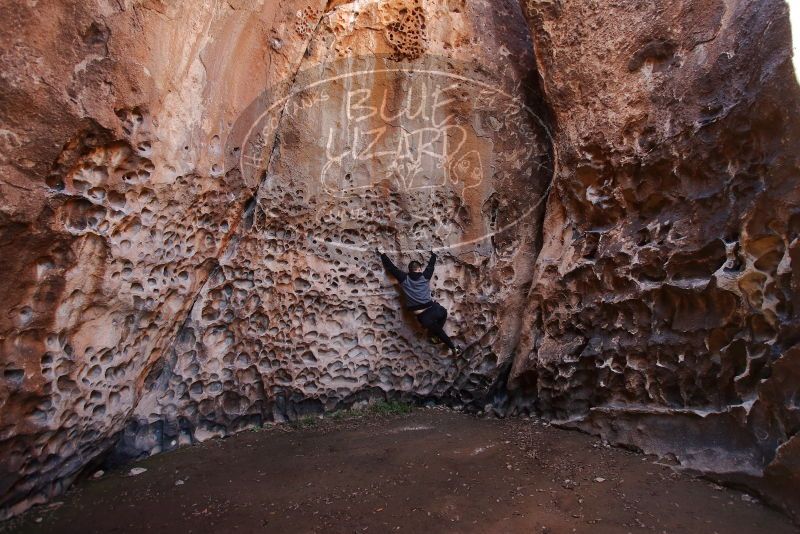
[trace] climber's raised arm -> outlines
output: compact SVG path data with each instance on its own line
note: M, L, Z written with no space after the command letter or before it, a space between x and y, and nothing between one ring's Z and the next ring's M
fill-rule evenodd
M435 253L431 252L431 256L427 265L423 272L423 276L428 280L432 278L434 270L437 257Z
M395 266L389 258L383 253L381 253L376 247L375 252L379 255L383 265L386 270L387 271L400 282L404 281L406 277L406 273L401 270Z

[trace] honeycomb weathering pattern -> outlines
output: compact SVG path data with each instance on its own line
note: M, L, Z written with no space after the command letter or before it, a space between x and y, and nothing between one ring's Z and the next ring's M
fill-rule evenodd
M547 130L521 89L525 69L487 73L476 63L459 63L455 57L436 56L437 48L412 62L400 61L395 53L358 55L373 48L369 28L385 18L384 3L344 4L320 19L301 66L285 88L267 89L238 119L227 142L228 165L260 183L240 225L181 328L173 351L150 382L121 443L122 451L161 450L195 439L221 435L245 427L329 410L361 400L389 396L406 399L443 398L459 404L483 405L492 401L495 384L509 367L524 286L530 281L530 262L551 170ZM433 248L441 255L434 280L435 298L450 308L450 331L474 356L469 365L454 365L441 348L430 345L412 315L404 310L373 249L378 246L405 261ZM503 46L525 49L530 43L510 41ZM521 55L530 70L533 57ZM439 13L437 25L450 23Z
M308 60L326 68L308 67L294 78L292 92L276 106L264 97L264 113L253 112L255 128L234 128L248 133L228 139L229 153L238 154L243 172L265 176L215 274L208 279L182 328L167 367L137 409L130 433L140 442L149 439L158 450L166 443L178 443L180 422L191 425L194 436L221 435L245 426L326 410L361 399L389 395L410 399L433 397L484 406L486 393L512 349L499 335L498 323L520 299L509 295L504 276L513 276L515 248L531 244L530 230L538 223L536 202L518 203L519 196L544 191L550 171L544 131L532 110L486 83L453 74L438 70L444 63L428 56L423 64L400 66L391 59L372 56L331 63L327 56ZM455 366L441 347L431 346L413 318L402 306L373 249L376 245L400 253L429 247L442 255L433 282L437 299L448 307L455 339L474 355L470 366ZM484 158L464 167L464 157L479 150ZM416 99L390 94L397 85ZM147 439L138 424L151 425ZM317 32L321 39L329 37L324 26ZM497 232L494 248L487 234Z
M551 175L548 139L539 119L524 110L537 108L530 38L519 6L438 2L299 2L155 3L109 6L102 2L13 7L14 23L3 28L3 138L2 223L3 268L2 295L9 311L0 318L2 349L0 506L5 517L58 494L83 470L116 445L116 455L147 454L259 424L376 397L431 398L482 405L500 394L515 343L544 207L525 209L543 197ZM472 347L473 362L458 368L424 342L370 249L380 240L387 251L439 248L436 297L451 309L451 330ZM438 91L447 98L421 115L396 109L412 85L421 95ZM307 108L314 90L293 94L311 80L352 73L356 68L376 73L326 84L327 100ZM248 111L264 111L263 98L284 103L276 109L276 126L247 137ZM362 96L384 103L381 114L343 124L339 103L359 87L357 114L376 107ZM497 49L516 58L499 69L484 69ZM386 129L374 150L348 151L350 142L371 144L378 128ZM58 34L76 46L53 49L47 37ZM345 175L368 187L351 195ZM421 69L450 73L448 78L412 73ZM431 109L452 120L441 124ZM327 135L343 127L347 136Z
M14 3L0 32L0 295L7 311L0 315L0 513L5 517L58 494L113 447L121 457L156 452L251 426L383 396L412 400L427 398L511 414L527 409L755 487L779 506L798 511L798 257L798 90L790 62L791 40L785 3L778 0L598 2L438 0L238 0L183 3L151 1ZM431 247L440 251L435 294L452 312L449 326L459 342L472 344L470 365L455 366L424 342L370 250L378 242L402 263ZM431 111L438 84L443 97L444 123Z
M798 430L800 426L798 321L800 285L799 95L791 60L791 35L787 5L782 1L604 2L558 2L527 0L524 4L533 35L546 100L553 111L554 143L558 161L543 227L544 245L538 256L523 333L510 378L510 389L544 413L569 424L670 458L676 464L728 475L728 479L757 485L772 503L799 512Z

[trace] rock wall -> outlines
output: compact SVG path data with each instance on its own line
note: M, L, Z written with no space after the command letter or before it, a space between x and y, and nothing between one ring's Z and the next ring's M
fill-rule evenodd
M798 88L791 61L791 37L787 5L783 1L710 0L686 2L568 2L527 0L524 5L532 30L546 100L553 110L556 171L544 221L544 245L538 257L522 338L510 381L520 404L532 402L538 410L567 424L658 454L684 466L719 473L740 481L764 475L765 493L779 505L800 511L798 456L800 348L798 342L800 195L797 179L800 135Z
M76 2L4 2L0 88L3 150L0 217L2 278L0 287L5 313L0 315L0 344L3 379L0 388L0 496L4 516L59 493L85 464L109 448L140 398L145 377L174 343L176 331L229 241L256 184L238 172L220 173L221 150L228 127L265 86L296 71L308 39L292 39L275 55L269 45L276 33L297 25L296 9L307 4L228 2Z
M499 394L518 332L543 210L541 199L551 176L549 139L536 111L535 65L528 31L518 4L441 1L342 2L269 0L190 3L97 0L90 2L4 2L0 65L0 166L0 297L7 312L0 315L0 508L3 518L56 495L115 444L124 455L154 452L268 421L278 421L372 397L445 398L455 404L483 405ZM457 367L424 340L371 251L379 245L402 264L434 248L440 255L435 296L450 308L453 333L474 355L469 365Z
M271 421L281 421L378 397L441 401L469 409L535 410L562 422L758 488L781 507L798 509L798 310L800 207L798 187L798 90L790 60L791 36L783 1L609 2L418 0L297 0L21 2L0 1L7 20L0 30L0 297L5 307L0 319L0 517L6 517L61 492L84 469L112 449L124 457L152 453ZM382 246L398 264L439 253L434 296L451 310L450 328L470 359L455 365L425 339L371 250Z
M416 2L348 2L326 11L313 22L304 59L285 89L269 89L240 118L227 145L244 173L261 174L259 186L216 269L201 290L164 363L153 373L124 438L121 452L156 451L250 426L325 411L371 398L446 399L453 404L482 407L490 401L515 345L543 207L540 200L551 176L547 133L536 112L535 86L522 85L535 69L530 40L517 4ZM427 260L427 251L436 250L440 256L434 280L435 298L450 310L449 331L472 355L469 364L454 365L444 349L430 344L411 313L404 312L395 288L372 250L379 245L404 267L409 259ZM484 67L498 48L518 60L488 72Z

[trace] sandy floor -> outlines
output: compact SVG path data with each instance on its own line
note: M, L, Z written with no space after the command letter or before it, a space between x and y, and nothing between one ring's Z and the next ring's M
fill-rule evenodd
M610 533L797 533L788 519L744 494L654 464L652 458L604 445L595 438L524 419L510 420L480 419L440 409L419 409L411 414L320 422L307 429L282 427L250 432L157 456L77 485L58 503L35 509L0 526L2 532L297 532L358 533L409 532L431 534L443 532ZM146 472L130 477L129 467L144 467Z

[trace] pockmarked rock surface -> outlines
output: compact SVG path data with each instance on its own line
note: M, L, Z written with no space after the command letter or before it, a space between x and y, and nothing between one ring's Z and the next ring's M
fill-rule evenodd
M4 313L0 314L0 349L2 353L0 472L0 507L4 516L60 493L84 465L111 447L141 396L143 381L174 344L176 330L228 243L256 184L237 171L221 173L224 136L243 108L269 84L294 73L305 49L305 38L288 39L276 54L269 45L279 33L289 33L299 22L297 8L321 9L321 4L299 3L132 3L82 2L32 3L4 2L0 70L2 164L0 284Z
M187 4L79 2L3 7L10 17L2 29L2 202L0 213L2 283L0 413L0 508L4 517L61 493L79 472L113 447L121 457L157 452L268 421L280 421L373 397L434 398L481 406L502 395L539 239L544 194L552 172L547 131L539 115L532 44L519 4L414 1L383 2L266 1ZM455 337L475 354L469 365L457 367L423 339L371 250L379 245L401 263L434 249L439 253L435 297L449 307Z
M259 185L217 268L201 290L172 347L136 409L123 448L159 450L196 437L219 436L250 425L335 409L336 405L388 395L410 400L432 396L481 407L492 400L494 385L509 366L537 242L544 195L551 171L547 133L525 82L536 69L522 14L516 4L456 6L443 2L418 3L367 2L343 4L323 14L311 32L304 58L285 89L269 89L239 116L226 145L229 166L256 177ZM378 245L401 263L437 250L439 259L433 283L436 298L450 310L450 325L457 343L470 347L471 363L456 368L441 347L431 345L411 314L405 311L374 250ZM490 71L484 68L497 48L518 59Z
M553 109L556 169L544 223L544 245L538 256L523 335L509 382L520 403L532 402L538 411L576 427L671 458L680 465L723 474L740 481L763 476L772 502L800 511L797 433L800 428L798 321L800 194L798 175L800 132L798 87L791 60L791 32L787 5L780 1L622 2L556 2L529 0L523 3L533 36L547 104Z
M3 0L0 42L0 353L0 518L60 494L78 474L113 450L116 459L154 453L272 421L278 422L375 398L427 399L514 415L527 410L651 451L687 467L720 473L756 487L787 510L798 507L798 232L798 88L792 68L789 17L783 1L592 2L424 0L273 0L14 3ZM434 296L450 310L449 328L469 359L456 365L425 340L372 251L378 245L400 264L438 252Z

